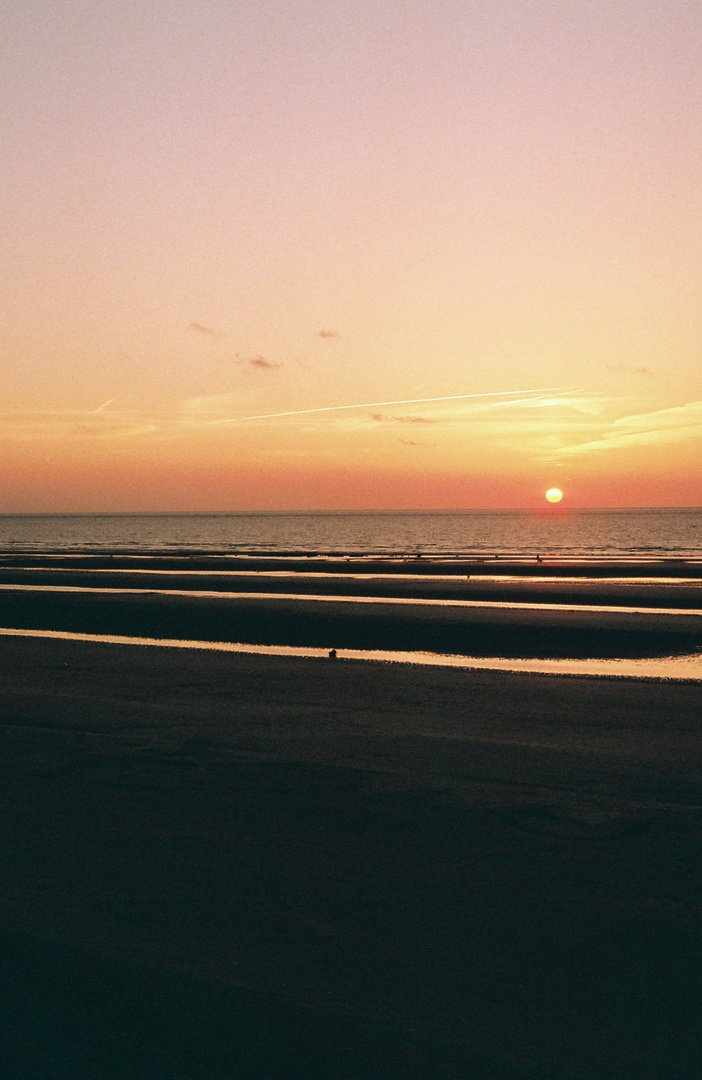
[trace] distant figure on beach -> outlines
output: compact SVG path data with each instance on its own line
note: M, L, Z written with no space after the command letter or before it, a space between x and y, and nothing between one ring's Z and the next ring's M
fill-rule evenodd
M330 649L328 655L329 659L334 660L337 658L337 651L334 649Z
M540 563L542 562L542 558L540 554L537 554L536 556L536 560L539 564Z

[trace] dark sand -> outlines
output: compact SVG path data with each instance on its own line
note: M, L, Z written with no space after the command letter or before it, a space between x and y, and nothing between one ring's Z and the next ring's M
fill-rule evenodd
M629 610L613 605L599 611L534 604L530 607L451 603L327 598L278 595L226 595L150 591L146 580L141 590L115 592L84 589L61 591L37 586L0 588L0 628L57 630L93 634L343 649L429 651L479 656L530 657L637 657L689 653L702 646L702 613L698 611ZM284 592L287 580L277 586Z
M651 657L690 653L702 646L702 564L677 560L489 560L397 558L350 558L249 556L79 555L0 553L0 627L70 631L80 633L341 649L427 651L479 656L578 658Z
M286 574L325 573L376 575L392 574L413 577L426 574L461 577L471 576L578 577L600 578L625 577L702 580L702 558L644 558L640 556L583 558L563 556L532 557L521 555L497 556L481 555L403 556L292 552L233 554L229 551L216 554L205 552L136 554L128 551L64 552L55 550L41 553L0 552L0 566L8 571L12 568L106 570L126 569L133 570L204 572L278 572Z
M531 676L0 638L2 773L0 936L3 945L1 1059L6 1078L347 1078L461 1077L470 1080L657 1080L698 1075L702 1036L700 857L702 762L700 685Z
M702 610L702 580L694 578L643 580L635 576L630 579L580 578L558 575L543 579L525 576L414 574L327 573L275 572L248 573L241 570L213 572L158 569L149 570L64 568L56 564L47 568L6 568L0 565L0 585L25 585L82 588L183 590L273 594L277 593L358 596L385 598L455 600L658 607Z

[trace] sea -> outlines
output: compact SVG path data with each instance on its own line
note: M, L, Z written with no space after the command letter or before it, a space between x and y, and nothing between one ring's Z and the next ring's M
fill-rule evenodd
M548 556L606 558L665 558L696 559L702 557L702 508L575 510L557 508L543 511L437 511L288 513L264 512L214 513L57 514L0 515L0 552L127 553L261 553L280 554L453 555Z

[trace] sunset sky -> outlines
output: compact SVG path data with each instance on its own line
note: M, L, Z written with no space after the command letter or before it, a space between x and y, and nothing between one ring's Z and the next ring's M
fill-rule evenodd
M571 507L702 505L702 9L699 0L117 0L0 0L0 274L0 512L535 507L557 485Z

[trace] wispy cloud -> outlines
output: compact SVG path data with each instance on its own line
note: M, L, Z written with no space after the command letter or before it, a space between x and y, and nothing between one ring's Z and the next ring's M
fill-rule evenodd
M244 361L247 364L252 367L265 370L271 370L283 367L281 363L269 361L261 355L257 356Z
M252 357L244 357L237 353L235 359L235 363L239 366L246 367L250 367L261 370L274 370L284 367L283 363L268 360L263 355L259 354Z
M333 330L329 330L323 329L318 332L318 336L323 339L331 339L340 337L339 331Z
M158 425L152 423L132 421L132 422L123 421L110 424L97 424L84 421L76 421L72 426L71 433L82 438L107 439L121 439L150 434L159 430Z
M585 442L563 447L558 453L572 456L623 448L670 443L702 438L702 401L694 401L685 405L622 417L614 420L598 438Z
M477 401L494 398L512 398L517 397L525 399L532 395L539 395L564 391L568 388L540 388L472 394L464 394L358 403L351 403L278 412L230 417L210 422L220 424L235 424L263 420L269 420L301 416L310 416L358 410L370 410L409 405L437 403Z
M396 416L383 413L376 413L370 413L370 418L377 422L385 422L411 424L434 424L438 420L419 415L406 415Z
M622 361L617 363L611 363L606 365L607 369L612 372L620 374L649 377L655 377L653 372L647 367L642 365L638 366L624 364Z
M549 409L562 413L569 412L587 415L601 415L605 406L605 401L600 395L576 393L566 391L528 398L490 403L490 410L528 410Z
M198 322L192 322L188 325L188 329L197 333L211 337L216 337L217 335L216 331L209 327Z
M147 419L126 411L121 412L113 411L108 413L104 410L116 400L112 399L94 409L82 410L36 410L11 412L0 414L0 440L15 442L62 439L72 437L102 439L122 439L154 432L159 426Z

